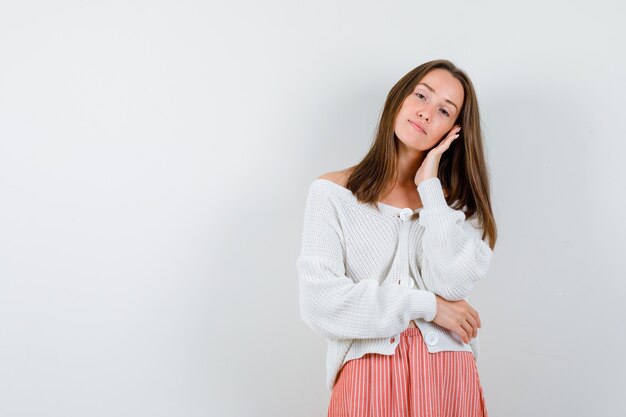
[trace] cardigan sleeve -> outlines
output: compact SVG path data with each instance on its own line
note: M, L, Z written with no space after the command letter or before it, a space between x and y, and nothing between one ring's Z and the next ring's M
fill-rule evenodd
M438 177L433 177L421 182L417 187L424 208L420 211L419 222L424 228L422 244L421 274L427 289L450 301L458 301L466 298L476 284L488 271L493 253L488 244L482 240L482 229L473 221L465 219L465 213L460 210L455 210L448 206L444 196L442 186Z
M308 193L303 224L301 252L296 261L299 280L299 306L302 320L317 333L329 339L363 339L388 337L396 335L405 329L411 320L421 318L431 322L436 315L436 298L432 292L398 285L379 284L375 277L363 279L357 282L346 275L344 259L345 250L342 230L335 201L326 191L313 183Z

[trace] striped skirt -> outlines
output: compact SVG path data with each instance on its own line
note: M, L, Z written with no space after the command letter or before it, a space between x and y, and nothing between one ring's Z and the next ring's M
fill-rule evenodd
M488 417L482 389L473 353L466 351L448 351L429 353L418 327L410 327L401 333L400 340L394 355L386 355L369 353L360 358L351 360L345 363L338 373L331 395L328 417Z

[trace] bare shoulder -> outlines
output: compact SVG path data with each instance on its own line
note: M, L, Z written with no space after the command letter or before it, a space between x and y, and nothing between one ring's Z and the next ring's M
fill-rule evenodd
M350 167L343 170L329 172L321 175L318 179L325 179L333 182L345 188L347 184L350 175L354 168ZM444 197L448 199L449 193L447 188L443 188Z
M319 179L325 179L333 182L343 187L346 187L351 170L351 168L347 168L347 169L336 171L329 172L324 174L319 177Z

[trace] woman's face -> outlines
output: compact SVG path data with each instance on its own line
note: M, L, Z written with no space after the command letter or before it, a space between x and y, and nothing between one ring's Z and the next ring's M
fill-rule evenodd
M462 107L464 98L464 91L461 83L445 69L436 68L427 73L416 86L413 91L403 102L395 121L395 134L407 147L418 150L428 150L436 146L445 135L452 129Z

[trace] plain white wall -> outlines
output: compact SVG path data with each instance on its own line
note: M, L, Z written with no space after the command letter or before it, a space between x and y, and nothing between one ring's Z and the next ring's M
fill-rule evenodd
M325 341L299 320L296 268L306 191L311 181L322 173L355 164L367 151L387 92L410 69L430 59L448 58L468 72L477 90L483 122L499 238L491 271L471 297L482 318L480 373L490 416L625 416L623 396L626 387L624 273L624 109L626 58L620 39L624 39L623 6L618 1L432 2L398 1L117 1L95 2L0 1L0 416L325 416L330 394L325 386Z

